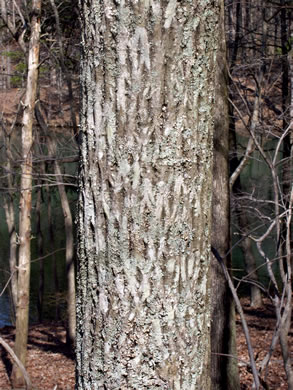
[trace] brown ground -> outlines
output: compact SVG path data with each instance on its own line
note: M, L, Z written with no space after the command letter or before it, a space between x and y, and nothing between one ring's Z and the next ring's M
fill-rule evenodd
M62 325L50 323L49 324L35 325L30 328L28 349L27 370L29 375L34 386L34 390L69 390L74 389L75 378L74 375L74 362L73 357L66 347L65 340L65 331ZM11 359L0 345L1 360L0 361L0 390L5 390L12 389L9 379L11 371ZM0 330L1 336L13 347L13 337L14 329L7 327Z
M65 330L61 325L49 323L42 325L35 325L30 328L28 358L28 372L34 385L34 390L69 390L74 389L74 363L73 356L70 354L65 345ZM248 304L248 299L242 301L246 316L249 325L254 351L258 362L262 359L268 349L270 342L273 328L275 323L273 308L267 301L263 309L255 310L251 309ZM241 389L251 389L252 377L249 369L245 363L249 361L244 336L241 327L238 314L237 317L237 335L239 364L241 380ZM271 360L267 381L268 389L287 389L284 371L279 346ZM9 376L11 369L11 362L10 358L1 346L0 351L2 359L0 361L0 390L12 389L9 380ZM5 328L0 331L1 336L13 346L13 328ZM293 335L291 331L290 336L290 345L292 345Z
M242 306L245 312L245 316L249 327L252 344L257 364L261 362L269 349L274 328L276 323L273 305L267 300L266 300L263 308L257 310L250 308L248 299L242 299ZM280 389L288 389L288 386L286 382L286 377L283 365L282 357L279 344L278 343L276 350L273 354L269 365L268 376L266 380L267 389L271 390ZM238 358L242 360L239 364L241 383L241 389L251 389L252 381L252 375L244 362L249 362L245 339L242 329L239 315L237 313L237 332L238 354ZM289 334L289 347L291 351L291 359L293 359L293 333L291 327L291 331Z

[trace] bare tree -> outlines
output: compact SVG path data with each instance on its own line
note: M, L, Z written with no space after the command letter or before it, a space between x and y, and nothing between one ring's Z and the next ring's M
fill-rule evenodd
M32 5L31 34L29 43L28 58L28 67L27 82L23 112L22 129L22 158L21 171L19 223L19 245L18 268L18 294L16 316L16 325L15 352L24 366L26 363L27 341L28 333L29 311L30 273L31 248L31 213L32 191L32 158L33 136L33 127L34 109L37 92L38 71L39 61L40 32L41 0L33 0ZM18 365L13 365L12 380L15 387L23 383L23 375Z
M62 40L62 35L58 10L54 0L50 0L51 5L54 13L56 24L56 32L57 40L59 48L59 54L58 58L61 68L63 74L64 74L67 86L68 92L68 97L70 105L70 115L74 134L76 138L78 135L78 131L76 117L76 113L75 100L73 94L72 79L67 67L65 63L65 58Z
M17 13L20 18L21 22L20 24L16 25L15 20L14 14L16 9L10 5L12 4L6 0L1 0L0 4L1 8L1 17L3 21L6 25L9 31L24 53L27 52L27 46L24 37L26 33L27 28L27 24L23 15L23 14L18 6L16 8ZM11 16L11 7L13 10L13 14ZM16 4L14 0L12 0L14 5ZM8 2L8 7L7 5Z
M15 209L15 202L16 200L14 195L15 191L15 181L13 177L13 156L11 148L11 138L14 126L10 127L12 128L8 130L1 119L1 125L2 125L5 148L5 154L6 164L4 164L4 176L7 182L6 185L7 190L4 196L4 200L3 205L5 212L5 216L8 229L9 237L9 265L11 276L11 287L13 310L13 314L15 314L17 303L17 246L18 241L17 236L16 220Z
M258 363L259 370L263 383L266 383L269 362L278 342L280 343L289 390L293 388L291 362L288 341L288 333L291 325L292 295L291 287L292 271L291 267L292 255L292 224L291 220L292 206L292 172L288 167L292 166L292 124L289 113L289 63L287 54L290 46L288 38L288 11L286 2L265 2L256 1L245 11L246 23L239 22L229 16L232 25L238 23L242 52L247 63L234 61L231 77L232 78L230 99L234 110L234 120L236 132L236 139L240 139L244 149L243 158L231 178L231 187L236 185L245 165L254 161L259 165L262 175L256 183L250 176L240 190L234 192L233 203L236 211L243 219L244 223L240 223L239 231L241 236L239 241L254 246L253 259L258 254L258 265L253 265L239 283L248 282L262 289L263 294L269 298L274 305L276 317L275 328L270 347L263 360ZM253 274L259 269L266 268L269 279L269 286L257 281ZM254 50L254 58L248 55ZM250 13L250 18L246 17Z
M76 323L75 316L76 318L75 303L75 277L74 254L73 220L69 202L65 189L65 186L63 182L63 177L60 165L57 159L57 151L56 140L52 132L50 132L46 123L45 116L42 112L39 103L36 106L36 117L46 137L49 157L53 160L54 170L56 177L56 184L58 187L65 225L66 249L66 266L67 288L67 313L68 317L67 336L67 343L73 346L75 343L76 327Z

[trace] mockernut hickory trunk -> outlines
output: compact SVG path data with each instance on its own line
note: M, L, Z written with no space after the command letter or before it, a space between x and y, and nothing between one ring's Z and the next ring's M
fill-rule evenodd
M106 1L90 0L80 2L82 29L82 46L81 77L82 89L80 191L78 219L79 228L77 312L77 389L186 389L210 389L210 290L209 286L210 254L210 228L212 173L212 144L214 92L214 65L217 45L219 9L217 1L204 0L190 1Z

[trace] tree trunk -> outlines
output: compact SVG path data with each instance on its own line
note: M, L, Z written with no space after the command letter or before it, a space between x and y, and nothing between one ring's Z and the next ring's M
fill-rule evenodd
M255 256L253 252L251 239L247 237L241 242L240 246L242 250L245 263L245 268L248 276L247 279L251 281L250 288L250 306L253 308L259 308L263 306L261 290L258 286L259 280L257 272L257 268ZM249 226L249 223L244 211L240 211L238 219L239 219L239 223L241 227Z
M11 281L12 309L11 311L12 317L15 321L15 314L17 303L17 242L16 221L14 205L14 175L12 174L13 170L12 168L13 156L11 150L11 132L4 130L4 137L6 157L7 186L8 190L7 189L8 194L4 198L4 203L3 205L8 229L9 237L9 265L11 276Z
M76 334L76 330L75 289L75 276L74 253L73 221L69 203L64 184L62 182L63 178L60 166L56 159L54 162L54 171L56 175L58 182L58 187L64 219L65 228L66 246L66 268L67 290L67 330L66 335L67 343L71 346L75 345ZM50 139L52 140L48 141L55 152L56 156L56 143L55 139Z
M230 191L233 191L235 196L234 209L233 211L237 218L239 230L242 235L246 235L249 223L245 208L241 207L237 201L237 196L241 195L243 186L241 182L240 174L249 161L249 157L254 150L254 144L252 136L248 141L244 157L239 161L237 154L237 148L236 131L232 105L230 105L230 137L229 142L231 151L233 149L234 155L230 162L231 177L230 178ZM250 285L250 301L251 307L258 308L262 306L262 297L260 288L257 286L258 282L258 275L255 257L253 253L251 241L250 237L245 237L239 245L242 251L246 270L248 278L252 283ZM260 94L260 89L255 98L253 111L251 115L250 129L251 133L255 133L256 128L259 122Z
M216 88L216 104L214 119L214 151L213 184L212 223L212 245L220 254L225 259L227 268L231 267L231 259L230 255L226 256L230 248L230 203L229 180L229 120L227 78L226 48L224 22L224 5L222 1L221 6L220 37L217 59ZM236 333L235 312L233 300L224 274L221 267L214 257L212 263L212 305L211 348L212 353L211 358L211 366L212 390L236 390L240 388L236 347Z
M57 147L55 138L49 131L39 104L36 104L36 113L37 119L46 137L48 151L51 158L54 158L54 172L56 177L64 219L66 243L66 267L67 289L67 321L68 319L67 328L67 343L72 346L75 344L76 330L76 321L75 298L75 276L74 253L73 221L70 206L63 181L63 176L57 157Z
M41 227L41 211L42 193L42 189L40 186L37 191L36 208L36 227L37 249L37 256L41 259L38 261L39 265L39 278L38 299L37 303L38 315L38 320L41 324L43 320L43 310L44 296L45 278L44 261L43 257L44 253L43 239L43 235ZM45 172L42 166L39 168L43 170L43 174ZM42 183L39 179L39 185Z
M79 206L79 249L77 307L77 389L210 389L210 220L212 181L212 147L214 87L214 62L218 31L219 3L210 0L161 2L129 1L118 2L91 0L79 3L82 21L82 82L80 195Z
M41 0L33 0L32 5L31 34L29 46L28 69L26 93L24 107L22 129L22 154L21 177L20 209L19 214L19 248L18 271L18 299L16 317L15 353L24 366L26 361L29 313L29 298L30 276L30 260L31 254L30 250L31 230L31 211L32 189L32 169L33 123L34 111L37 89L39 54L40 21L41 5ZM13 367L12 378L15 387L23 383L23 374L15 363Z
M3 207L4 207L9 236L10 245L9 246L9 265L11 276L11 284L12 306L12 311L11 309L12 318L15 319L15 312L17 304L17 236L15 228L15 214L13 200L11 193L4 198L4 203Z
M76 118L76 110L74 97L73 95L72 80L70 72L66 66L64 53L62 39L62 35L59 16L58 9L56 5L54 0L50 0L51 5L54 13L56 25L56 33L59 49L59 53L58 58L62 72L65 77L66 82L68 91L68 99L70 107L70 112L71 122L73 129L73 133L77 141L78 134L78 130Z
M257 270L256 260L253 252L251 240L248 236L241 241L240 245L239 245L243 253L243 257L246 271L247 275L247 279L251 281L250 286L250 305L254 308L258 308L262 306L262 296L260 288L257 285L259 281ZM240 172L234 183L233 188L230 181L230 188L233 189L236 201L234 203L234 209L233 211L237 219L238 226L239 230L242 235L246 235L248 230L249 224L248 218L246 214L246 210L238 204L237 200L237 196L242 193L242 186ZM231 161L231 166L232 176L235 171L241 164L237 157L237 148L236 143L235 130L230 132L230 149L235 151L235 156Z
M55 318L57 321L60 320L60 292L58 272L57 268L56 253L53 252L52 257L53 278L54 282L54 290L56 298L55 314ZM49 237L52 248L55 248L55 242L54 223L52 213L52 201L51 190L48 184L46 184L45 187L47 195L47 218L49 230Z

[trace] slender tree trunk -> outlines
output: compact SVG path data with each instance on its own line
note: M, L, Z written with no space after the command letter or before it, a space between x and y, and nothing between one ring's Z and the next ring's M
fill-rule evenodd
M17 236L16 232L14 208L12 196L9 194L4 200L4 207L7 225L8 226L9 238L10 245L9 246L9 265L11 276L11 286L12 304L13 308L12 311L13 319L15 316L15 312L17 305Z
M11 150L11 133L5 131L4 137L5 143L6 161L7 181L8 193L4 200L4 208L7 225L8 229L9 237L9 264L11 276L11 285L12 305L13 307L12 312L12 316L15 320L15 312L17 305L17 238L15 217L14 202L14 181L12 172L13 172L12 166L13 158Z
M290 106L289 110L290 120L290 133L289 131L290 139L290 159L289 161L290 165L288 171L290 172L291 178L291 184L293 180L293 46L291 50L288 54L289 71L290 87ZM291 19L290 27L291 31L291 39L293 42L293 20ZM293 16L293 12L289 15ZM291 248L292 250L292 246L291 244Z
M285 1L281 0L282 9L281 10L281 30L282 60L282 98L283 120L283 130L285 132L290 122L291 129L284 140L283 153L283 158L287 160L283 165L283 201L288 211L287 221L282 221L281 228L281 242L280 255L286 255L286 267L287 272L286 279L287 284L286 288L288 312L287 317L280 333L280 342L284 364L289 390L293 390L293 379L292 362L290 354L289 341L288 337L291 326L292 306L292 289L291 285L292 279L292 249L291 232L292 228L291 223L293 195L292 186L292 162L293 128L291 113L290 102L292 102L292 95L290 99L290 92L292 93L292 84L291 91L289 89L290 74L290 57L292 54L288 52L288 46L289 32L287 20L287 11L285 7ZM290 223L287 222L290 217Z
M217 57L216 90L216 100L214 138L213 194L212 213L212 245L220 254L225 259L228 269L231 265L231 259L230 255L226 256L230 248L230 202L229 179L229 115L228 106L227 75L226 47L224 21L224 1L221 5L220 36L219 49ZM211 338L211 368L212 390L236 390L240 388L236 347L236 328L234 303L225 276L219 264L214 257L212 260L212 315Z
M67 317L68 321L67 330L67 343L72 346L75 344L76 330L75 290L75 276L74 253L74 246L73 225L72 214L70 208L70 206L63 182L63 175L59 164L57 158L54 159L54 170L56 177L60 198L64 219L66 243L66 267L67 289ZM36 104L36 115L39 123L46 136L47 144L49 155L53 158L57 156L57 150L55 137L50 134L39 104Z
M19 214L19 249L18 272L18 299L16 317L15 353L25 366L26 360L29 315L30 260L31 256L30 248L31 232L31 212L32 190L32 167L33 125L34 111L37 89L39 59L40 25L41 0L33 0L32 5L31 34L29 45L28 69L26 93L24 107L22 130L22 154L21 177L20 209ZM13 384L16 386L23 383L23 376L21 371L18 366L14 364L12 375Z
M212 148L214 85L214 63L219 6L218 1L200 0L195 2L125 1L121 2L91 0L80 3L82 22L82 98L81 125L82 135L79 214L79 248L77 310L77 389L172 389L181 390L210 389L210 220L212 181Z
M52 213L52 200L50 188L47 184L46 186L47 200L47 216L49 231L49 237L52 248L55 248L55 242L54 223ZM60 312L59 295L60 291L58 274L56 258L56 254L54 252L52 255L53 281L54 279L54 290L56 297L55 319L60 321Z
M250 288L250 303L251 307L258 308L262 306L262 298L261 291L257 285L259 278L258 278L256 262L254 254L253 253L251 239L247 237L241 242L240 247L242 251L246 270L248 277L251 281ZM237 198L238 194L241 194L242 190L241 178L238 176L234 183L233 189L236 199L234 212L237 217L239 229L241 233L245 235L247 231L247 227L249 226L249 222L245 212L237 203ZM239 167L240 163L236 155L237 150L235 136L235 131L234 133L234 137L230 136L230 144L231 150L235 150L235 156L231 162L232 173L236 167Z
M60 64L63 75L64 74L67 86L68 92L68 96L70 108L70 113L73 130L76 140L78 135L78 130L76 118L76 110L74 96L73 97L72 79L67 67L65 63L65 59L62 40L62 34L60 25L59 16L58 10L54 0L50 0L51 5L54 13L56 24L56 32L59 49L59 55L58 57Z
M247 144L245 155L240 162L237 156L237 145L234 119L232 119L230 123L230 149L234 151L235 154L230 163L231 167L230 189L234 191L235 197L242 194L242 187L240 174L244 167L249 162L248 158L254 150L253 141L253 137L251 136ZM252 246L250 238L246 237L241 243L240 246L242 250L247 274L252 282L250 286L251 306L257 308L262 306L262 301L261 290L257 287L258 277L256 269L257 267L255 257L252 250ZM258 77L258 83L256 86L257 90L255 96L253 106L253 110L251 113L250 126L249 130L251 134L255 134L261 114L261 90L264 74L263 75L264 67L260 66ZM235 213L238 218L238 226L242 234L246 234L249 223L245 210L239 206L236 197L235 208ZM230 117L233 118L233 113Z
M10 246L9 244L9 264L11 276L11 285L12 305L13 309L12 310L13 318L15 318L15 312L17 304L17 238L15 218L14 201L13 192L13 188L14 182L12 172L12 166L11 162L13 161L11 150L11 135L7 133L4 135L5 139L6 155L7 161L6 165L7 173L7 181L8 193L4 200L4 208L7 225L8 229Z
M10 80L11 80L12 69L11 58L10 56L6 56L5 61L6 65L5 69L6 75L4 76L5 82L5 86L3 87L9 89L11 88L11 84ZM8 45L7 50L8 51L10 51L10 45Z
M62 184L63 177L60 166L57 160L55 160L54 165L54 169L58 182L58 189L60 197L64 219L65 226L66 246L66 267L67 289L67 318L68 322L67 329L67 343L72 346L76 345L75 344L76 334L76 325L75 292L75 276L74 253L73 221L69 203L64 184ZM52 146L55 150L56 155L56 145L55 140L51 140L48 142L52 142Z
M248 278L251 282L250 287L250 306L254 308L259 308L263 305L262 300L262 296L260 288L257 285L259 281L257 271L257 267L254 252L253 254L252 243L250 238L246 238L241 242L240 246L242 250L245 261L245 266ZM249 222L245 215L245 211L240 211L239 218L239 223L241 227L249 226Z
M233 44L231 46L231 53L230 58L231 56L230 66L231 72L236 63L239 49L240 45L241 33L241 24L242 6L240 0L236 2L235 26L235 32Z
M40 186L37 191L36 210L36 227L37 249L37 256L42 258L39 261L39 279L38 300L37 304L38 312L38 319L40 323L43 321L43 312L44 290L45 277L44 268L44 261L42 257L44 253L43 246L43 235L41 227L41 208L42 194L42 190Z
M290 92L289 88L290 82L290 54L288 52L288 44L289 36L288 34L287 11L285 7L285 1L281 0L281 4L284 8L281 9L281 27L282 63L282 100L283 122L283 131L284 133L290 124L291 128L284 140L283 147L283 157L284 161L283 165L283 201L287 208L288 206L292 183L292 159L291 161L292 154L293 138L292 134L293 132L290 114ZM280 254L282 257L286 250L286 225L283 221L281 226L280 249Z

